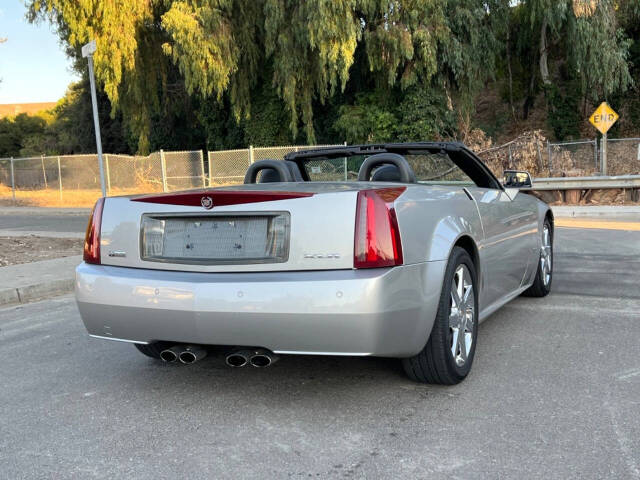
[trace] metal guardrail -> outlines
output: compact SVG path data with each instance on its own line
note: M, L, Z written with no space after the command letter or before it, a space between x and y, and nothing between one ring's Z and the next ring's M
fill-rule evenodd
M624 176L602 176L578 177L533 178L532 182L532 190L575 190L598 189L631 188L640 188L640 175L626 175Z

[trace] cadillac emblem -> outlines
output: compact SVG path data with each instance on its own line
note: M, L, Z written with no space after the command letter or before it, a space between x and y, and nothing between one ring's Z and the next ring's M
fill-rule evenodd
M212 198L208 196L203 196L201 199L201 203L202 207L206 209L210 209L214 206Z

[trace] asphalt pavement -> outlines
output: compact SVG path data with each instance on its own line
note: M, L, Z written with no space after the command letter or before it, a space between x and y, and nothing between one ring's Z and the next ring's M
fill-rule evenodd
M285 356L270 369L228 369L218 356L192 366L164 365L140 355L131 345L87 338L71 295L0 310L0 478L249 478L457 478L640 479L640 292L640 232L558 228L553 293L545 299L518 298L485 321L480 327L478 348L472 373L462 384L452 387L436 387L409 382L393 359Z
M34 234L39 236L66 237L76 237L83 236L86 230L90 209L72 208L50 208L52 209L33 207L0 207L0 236L14 236Z

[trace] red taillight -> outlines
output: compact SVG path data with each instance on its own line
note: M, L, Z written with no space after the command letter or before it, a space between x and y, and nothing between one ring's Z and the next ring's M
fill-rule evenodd
M104 198L100 198L96 203L91 213L88 224L85 239L83 257L84 262L94 264L100 264L100 238L101 222L104 203Z
M356 212L355 243L354 248L354 268L373 268L399 265L403 263L401 240L393 203L397 197L405 191L406 187L364 190L358 193Z

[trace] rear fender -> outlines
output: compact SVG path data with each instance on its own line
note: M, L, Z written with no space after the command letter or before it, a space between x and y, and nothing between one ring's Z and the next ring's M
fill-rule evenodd
M420 198L420 189L409 189L402 197L401 201L396 203L396 212L401 232L404 260L405 264L435 261L447 260L457 239L464 235L469 235L477 245L483 237L482 224L474 201L470 200L461 188L459 192L446 191L440 192L434 189L430 192L433 198ZM438 198L435 193L442 193ZM410 198L413 193L417 198Z
M432 194L441 193L440 198L425 198L418 189L411 189L404 194L401 201L396 203L396 211L401 232L404 260L404 264L427 262L447 261L456 242L463 237L469 237L474 245L478 278L478 288L479 294L483 287L482 271L479 260L478 247L484 237L481 220L474 201L470 200L461 188L459 192L430 190ZM442 286L443 278L436 279L429 279L429 284L440 291ZM413 199L409 196L415 192L417 198Z

